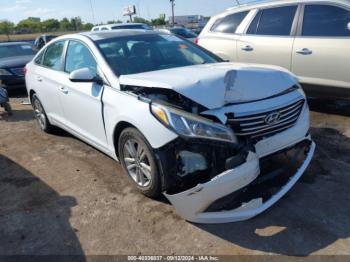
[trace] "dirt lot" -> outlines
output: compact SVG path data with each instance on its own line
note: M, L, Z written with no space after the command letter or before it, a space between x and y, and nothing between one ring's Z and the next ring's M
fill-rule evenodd
M197 225L184 221L175 214L172 207L164 200L154 201L137 194L123 173L118 163L91 147L63 132L52 135L43 134L34 122L31 107L19 104L20 99L13 99L14 116L0 121L0 255L23 254L157 254L272 254L295 255L324 254L350 254L350 116L350 104L319 101L311 101L312 108L324 113L312 112L312 134L318 145L316 156L311 166L302 179L286 197L265 213L249 221L222 225Z

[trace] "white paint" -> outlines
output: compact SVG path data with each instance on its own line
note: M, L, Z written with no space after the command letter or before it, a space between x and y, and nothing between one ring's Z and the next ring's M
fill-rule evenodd
M264 112L278 108L295 100L306 99L301 89L272 99L253 102L248 101L269 97L280 93L293 86L298 84L295 76L278 67L228 63L199 65L131 75L116 77L97 48L91 40L82 35L69 35L55 39L52 43L69 39L81 40L87 46L94 56L98 65L99 74L108 85L101 86L96 83L73 83L69 77L79 79L92 77L86 70L81 70L70 75L64 72L49 69L30 62L27 66L26 80L28 93L32 90L36 92L44 107L51 123L64 129L117 160L114 137L114 132L117 125L121 122L125 122L137 128L145 137L153 149L157 149L166 145L176 139L178 135L161 124L150 112L149 103L139 100L137 96L120 91L120 84L136 86L153 87L171 89L197 102L210 109L204 114L217 116L224 124L226 112L232 112L241 115ZM295 183L299 179L311 160L315 147L314 143L305 162L289 183L267 203L262 204L261 199L256 199L244 204L238 209L225 212L201 213L214 201L243 187L254 181L259 174L259 158L295 144L304 139L309 129L309 111L306 105L295 126L281 133L262 140L255 145L256 153L250 153L245 164L216 176L212 181L175 195L166 195L181 216L190 221L206 223L228 222L247 219L261 213L281 198ZM226 103L249 102L243 104L226 106Z
M253 65L234 63L222 63L218 64L208 64L162 70L130 75L124 75L120 77L120 83L126 85L131 85L171 89L210 109L220 108L229 103L236 103L257 100L278 94L293 86L298 84L296 78L286 71L280 68L258 65Z
M247 163L236 169L228 171L209 182L184 192L174 195L164 194L175 207L178 214L190 222L211 224L214 223L227 223L246 220L254 217L260 214L269 208L279 200L292 188L302 175L310 163L315 151L316 146L313 142L311 148L303 164L296 173L284 187L269 200L263 204L261 199L253 199L247 203L242 203L241 207L230 211L212 212L203 212L210 204L223 197L244 187L254 180L259 174L259 166L256 155L250 154Z

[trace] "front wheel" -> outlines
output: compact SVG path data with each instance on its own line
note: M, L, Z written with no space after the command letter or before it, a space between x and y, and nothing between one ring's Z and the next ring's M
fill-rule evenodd
M126 128L121 134L119 140L119 146L118 151L120 160L124 169L140 192L148 197L155 198L161 194L161 180L156 163L153 151L151 147L143 135L135 128Z

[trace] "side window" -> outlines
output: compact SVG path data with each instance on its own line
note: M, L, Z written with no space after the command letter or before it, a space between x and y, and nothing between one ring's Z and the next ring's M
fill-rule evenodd
M248 13L248 11L244 12L242 12L229 15L225 17L218 19L214 24L211 29L211 31L216 32L229 33L234 34L236 31L238 27L242 22Z
M93 71L96 75L97 69L97 64L94 57L93 56L90 51L86 46L79 42L75 41L70 41L68 47L66 57L65 72L70 73L76 70L84 68L88 68Z
M247 34L264 35L290 36L295 14L298 6L287 6L285 7L280 7L260 10L249 27L247 33Z
M302 35L305 36L333 36L337 37L342 36L350 36L350 29L347 27L350 22L350 11L335 6L321 5L306 5L305 7L303 24Z
M104 27L100 30L103 31L107 31L109 29L105 27Z
M44 50L35 58L34 62L35 64L40 65L42 64L42 62L45 51Z
M62 66L62 55L64 47L65 42L63 41L58 42L54 43L47 47L43 61L43 65L49 68L56 70L61 70Z

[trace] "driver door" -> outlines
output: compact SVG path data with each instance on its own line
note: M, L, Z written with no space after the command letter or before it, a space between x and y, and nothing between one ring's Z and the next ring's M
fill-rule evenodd
M81 42L71 40L68 44L64 69L65 73L64 80L59 88L60 98L65 118L65 125L74 133L95 146L103 149L107 147L107 142L104 125L102 101L102 97L104 86L96 83L75 83L69 80L70 73L76 70L84 68L88 68L97 75L97 67L96 61L89 48Z

